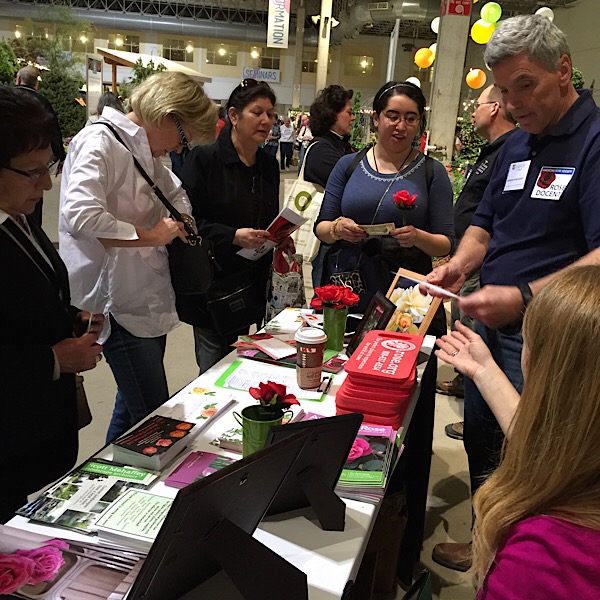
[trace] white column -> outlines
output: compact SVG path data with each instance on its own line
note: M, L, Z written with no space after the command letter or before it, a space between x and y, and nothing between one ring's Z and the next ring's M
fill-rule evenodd
M319 25L319 33L317 57L316 88L315 92L317 93L327 86L327 74L329 55L329 49L331 28L332 6L332 0L321 0L321 7Z
M443 14L441 18L437 44L434 75L430 101L431 108L429 130L429 145L436 154L441 153L442 160L451 161L455 135L456 120L458 112L468 37L470 25L469 11L464 10L466 14Z
M297 108L301 107L301 99L302 63L304 43L304 35L305 9L303 0L300 0L296 15L295 57L293 82L292 101L292 107Z
M395 67L397 50L399 28L400 26L400 19L396 19L394 28L390 36L390 40L388 58L386 77L386 82L394 80Z

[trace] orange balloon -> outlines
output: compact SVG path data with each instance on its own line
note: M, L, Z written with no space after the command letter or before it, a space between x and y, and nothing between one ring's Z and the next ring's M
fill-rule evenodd
M435 56L433 52L428 48L421 48L415 53L414 61L417 66L421 68L427 68L431 66L435 60Z
M486 82L486 74L480 69L470 69L466 76L466 82L469 87L473 89L478 89L484 86Z

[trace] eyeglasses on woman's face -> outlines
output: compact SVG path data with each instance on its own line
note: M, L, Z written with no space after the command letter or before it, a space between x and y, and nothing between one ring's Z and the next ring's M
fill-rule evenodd
M180 122L176 115L170 114L177 128L180 138L180 142L183 150L184 149L190 150L190 144L184 132Z
M54 176L57 172L60 161L54 157L47 165L48 166L36 169L31 171L27 171L8 166L3 166L2 168L18 174L28 178L30 184L35 185L44 177L47 175Z
M420 117L416 114L413 113L405 114L404 115L391 110L381 112L389 123L393 125L397 125L400 121L404 121L408 126L416 126L420 121Z

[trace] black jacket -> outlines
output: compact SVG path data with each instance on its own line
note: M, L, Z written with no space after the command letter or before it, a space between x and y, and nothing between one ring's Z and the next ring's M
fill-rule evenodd
M7 220L0 228L0 254L2 258L3 292L0 297L0 377L2 384L0 395L2 453L0 461L0 489L5 490L0 497L0 513L19 507L10 505L10 500L17 501L66 473L74 464L77 456L78 444L75 381L73 374L61 374L58 380L53 381L54 357L51 346L73 335L73 318L78 309L70 306L67 270L57 252L43 232L30 222L35 237L53 266L53 271L14 221ZM21 248L37 259L37 266Z
M507 132L489 144L483 146L478 159L471 169L469 176L454 207L454 214L455 232L457 245L469 226L486 189L489 183L495 160L498 156L503 145L510 136L516 129Z
M245 281L249 272L266 286L270 271L272 251L254 263L237 255L241 247L232 243L237 229L247 227L265 230L278 213L279 201L279 167L276 159L263 149L258 148L255 165L248 167L240 159L231 140L231 129L228 125L223 130L214 144L194 148L186 158L181 174L184 188L188 194L200 235L213 241L215 256L219 269L215 275L215 285L221 280ZM207 316L206 325L210 325ZM237 289L234 284L232 291Z
M310 150L307 156L304 174L305 181L315 183L325 188L329 176L334 167L341 157L352 152L352 149L348 141L348 137L341 138L333 132L329 131L323 135L315 137L309 146Z

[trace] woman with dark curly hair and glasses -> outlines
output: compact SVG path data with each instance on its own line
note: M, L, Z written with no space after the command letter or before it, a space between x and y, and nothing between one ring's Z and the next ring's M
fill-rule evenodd
M178 308L187 321L193 323L197 361L202 374L232 350L231 345L240 335L247 334L251 324L263 322L272 253L271 251L254 262L236 254L242 249L255 249L260 247L270 235L266 229L278 213L279 199L279 167L275 158L262 147L275 121L275 94L268 84L251 79L246 79L233 90L227 104L228 124L223 128L216 142L208 146L194 148L187 157L181 176L190 199L200 235L212 241L216 260L219 268L212 286L207 295L182 298ZM288 235L279 245L286 247L292 243Z
M191 207L179 180L162 164L161 156L170 151L181 152L188 144L188 140L205 141L214 139L218 108L205 94L201 85L183 73L165 72L152 75L135 89L130 101L131 111L126 116L113 108L105 108L98 122L85 128L75 136L70 145L62 180L59 222L60 251L68 268L74 302L83 308L104 313L107 317L101 340L104 344L105 356L117 383L116 403L107 435L108 443L161 405L169 396L163 361L167 334L179 325L171 282L166 246L177 237L186 240L183 224L169 217L168 212L134 164L134 156L155 184L181 213L191 213Z

